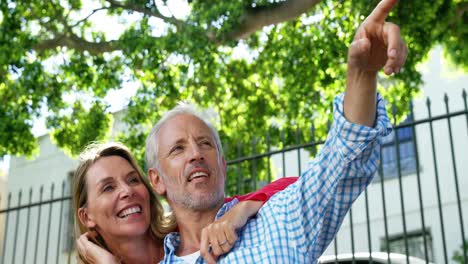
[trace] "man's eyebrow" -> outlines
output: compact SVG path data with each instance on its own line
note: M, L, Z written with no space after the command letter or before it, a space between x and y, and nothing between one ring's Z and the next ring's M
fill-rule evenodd
M214 140L214 138L210 135L203 135L196 138L197 142L199 140L207 139L210 140Z
M179 139L173 142L171 142L168 144L166 145L169 146L171 148L173 146L178 144L185 143L186 140L183 138L179 138Z

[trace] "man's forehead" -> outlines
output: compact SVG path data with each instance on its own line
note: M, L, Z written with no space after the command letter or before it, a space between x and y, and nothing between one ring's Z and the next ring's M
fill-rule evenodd
M213 137L210 128L201 120L197 117L193 115L189 114L180 114L173 117L166 121L159 131L158 138L163 144L166 143L177 141L189 135L197 137Z

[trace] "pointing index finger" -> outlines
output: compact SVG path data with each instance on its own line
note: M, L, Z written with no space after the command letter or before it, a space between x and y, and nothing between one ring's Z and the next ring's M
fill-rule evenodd
M375 8L369 16L368 19L376 22L380 22L383 23L388 15L392 9L396 4L399 0L382 0Z

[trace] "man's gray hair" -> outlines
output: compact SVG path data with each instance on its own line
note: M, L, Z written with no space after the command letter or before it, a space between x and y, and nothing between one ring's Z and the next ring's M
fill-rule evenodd
M145 153L146 165L148 169L153 168L159 170L159 145L157 139L157 135L159 131L165 123L176 116L185 114L194 116L203 122L210 130L213 137L214 137L218 153L218 158L221 158L223 154L222 147L219 135L213 124L206 119L207 112L198 111L194 105L186 102L179 102L177 106L168 111L164 113L160 120L154 125L151 131L146 140L146 148Z

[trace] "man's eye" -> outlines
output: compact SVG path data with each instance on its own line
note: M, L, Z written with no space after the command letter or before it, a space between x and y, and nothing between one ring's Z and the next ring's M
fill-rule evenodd
M182 151L183 150L183 146L178 145L178 146L173 147L170 152L170 153Z
M210 141L206 140L207 141L202 141L201 144L203 146L207 146L211 147L212 145L212 143Z

